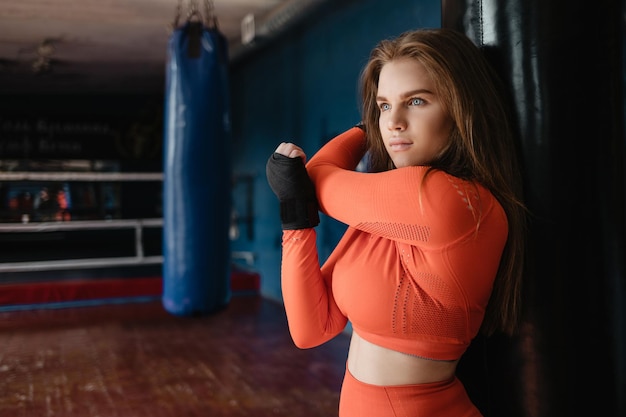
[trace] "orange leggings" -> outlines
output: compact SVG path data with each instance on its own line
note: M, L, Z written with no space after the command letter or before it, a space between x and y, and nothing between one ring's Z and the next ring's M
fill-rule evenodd
M456 377L448 381L424 384L392 386L379 386L367 384L357 380L346 367L346 371L342 387L339 408L339 417L479 417L483 416L470 400L461 381Z

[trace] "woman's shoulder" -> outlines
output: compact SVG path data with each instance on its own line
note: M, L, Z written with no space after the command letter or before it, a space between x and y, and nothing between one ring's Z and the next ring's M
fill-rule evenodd
M440 170L430 169L424 174L420 191L420 203L433 213L438 213L451 222L467 219L473 224L479 219L493 216L501 218L504 214L503 208L490 190L479 182L460 178ZM424 171L419 169L416 171Z

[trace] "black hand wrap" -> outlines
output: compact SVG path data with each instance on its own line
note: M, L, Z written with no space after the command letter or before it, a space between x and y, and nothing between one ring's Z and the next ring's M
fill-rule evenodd
M283 230L294 230L314 227L319 224L318 203L316 197L314 186L309 177L301 157L291 158L275 152L268 160L266 167L266 174L269 185L278 198L280 205L280 213Z

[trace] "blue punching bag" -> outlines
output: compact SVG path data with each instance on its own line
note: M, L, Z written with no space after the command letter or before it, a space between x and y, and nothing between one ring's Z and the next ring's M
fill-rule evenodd
M231 175L229 95L227 70L228 56L226 40L216 27L208 27L201 22L189 21L174 30L169 40L166 73L164 132L163 239L163 305L168 312L182 316L200 315L213 312L227 305L230 299L230 251L229 228L231 204Z

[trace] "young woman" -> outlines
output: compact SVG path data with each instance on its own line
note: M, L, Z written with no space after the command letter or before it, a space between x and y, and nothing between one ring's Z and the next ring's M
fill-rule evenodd
M477 47L461 33L445 29L427 29L407 32L392 40L384 40L375 47L362 74L363 126L354 127L328 142L305 167L306 154L293 143L281 143L267 163L267 179L280 200L283 231L282 290L292 338L298 347L307 348L322 344L343 331L349 319L353 328L339 408L339 417L481 416L455 374L457 363L478 331L514 333L518 319L524 243L525 211L521 198L521 185L507 113L492 71ZM315 229L318 204L321 211L349 226L345 234L322 267L318 260ZM366 153L370 168L368 173L354 171Z

